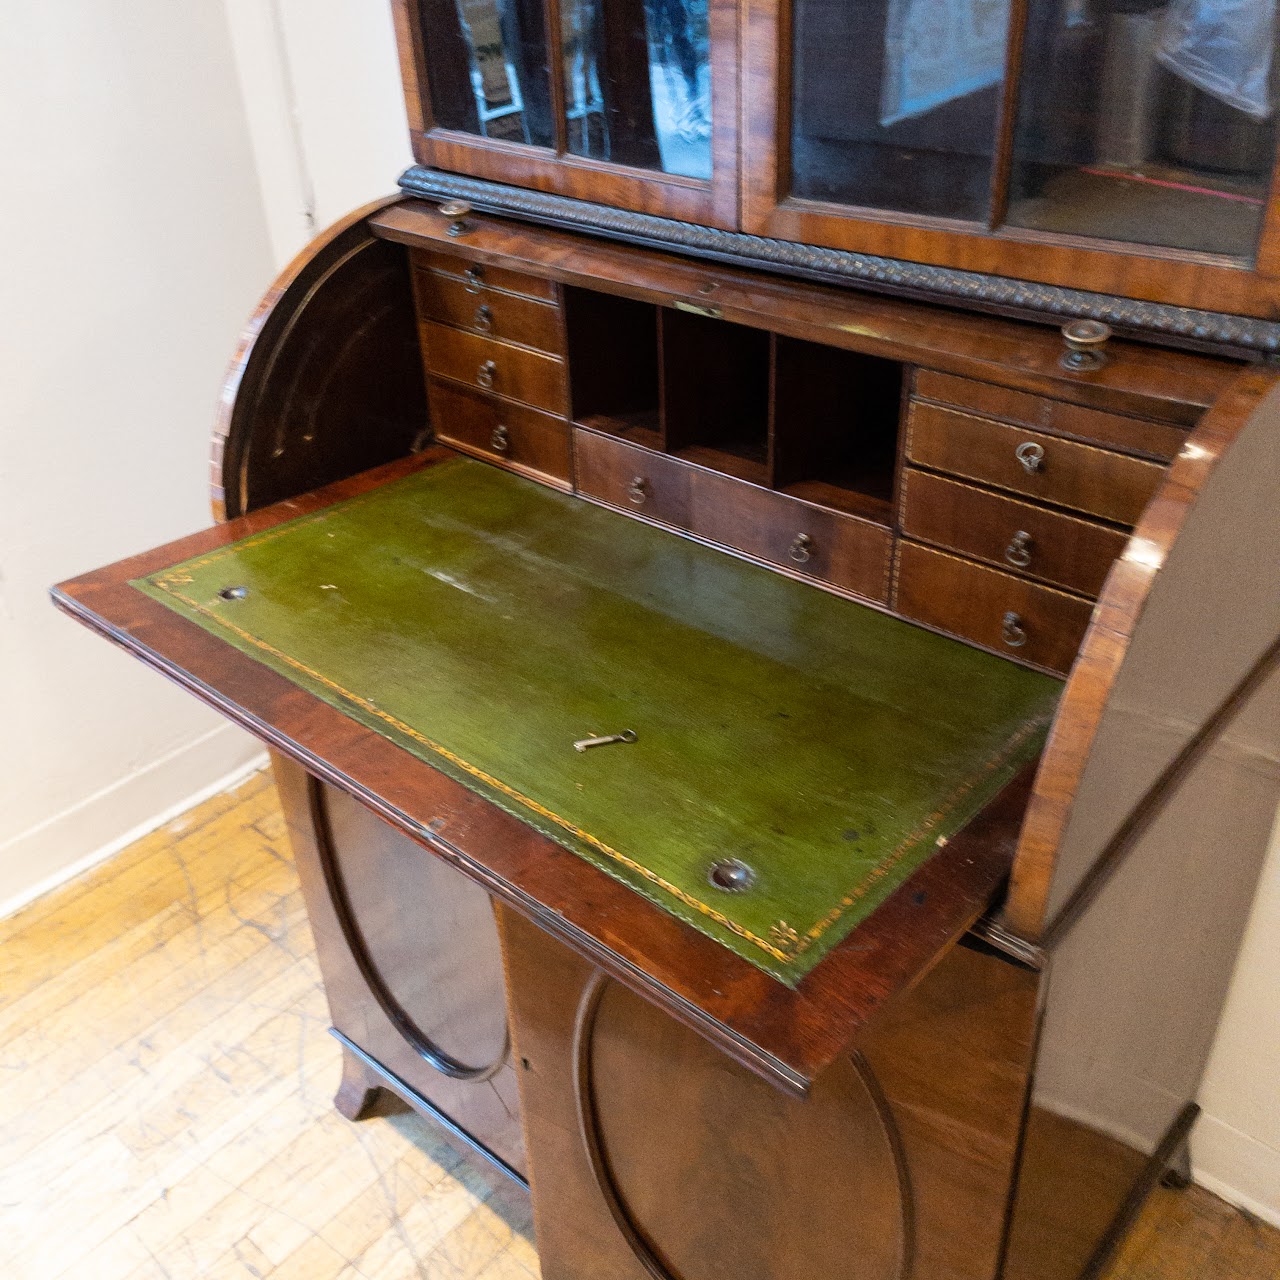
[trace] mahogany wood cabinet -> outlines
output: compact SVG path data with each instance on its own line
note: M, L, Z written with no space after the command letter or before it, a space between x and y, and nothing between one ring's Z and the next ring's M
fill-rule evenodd
M270 747L345 1067L335 1105L354 1121L387 1089L529 1186L547 1280L1068 1280L1099 1275L1155 1180L1185 1177L1196 1097L1280 794L1280 388L1270 366L1270 113L1184 87L1198 32L1182 9L946 5L910 0L860 7L801 0L396 0L402 67L418 161L397 197L360 209L312 243L269 290L236 352L213 438L215 527L54 588L56 604L248 729ZM952 54L923 37L959 31Z

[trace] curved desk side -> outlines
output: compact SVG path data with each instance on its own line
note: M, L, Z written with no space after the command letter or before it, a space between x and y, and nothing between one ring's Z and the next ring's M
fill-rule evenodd
M392 196L369 203L334 224L311 241L276 278L243 329L224 382L211 439L211 505L219 523L412 453L428 424L424 379L417 344L413 304L403 252L371 234L369 218L403 199Z

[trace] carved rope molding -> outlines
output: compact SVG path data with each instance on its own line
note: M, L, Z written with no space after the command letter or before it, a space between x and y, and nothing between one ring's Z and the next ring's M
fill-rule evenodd
M434 199L462 199L481 209L689 254L772 269L828 281L857 282L890 292L930 295L938 299L1040 319L1066 317L1099 320L1117 329L1199 345L1226 346L1267 355L1280 354L1280 322L1130 299L1122 297L726 231L414 166L403 174L398 185L407 194Z

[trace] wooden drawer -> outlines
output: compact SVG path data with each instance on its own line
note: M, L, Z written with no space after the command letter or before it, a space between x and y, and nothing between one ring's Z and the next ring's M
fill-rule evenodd
M888 604L892 541L890 529L814 506L791 497L603 435L580 429L574 433L577 490L614 506L693 533L701 537L824 583L881 603Z
M1170 462L1185 443L1187 430L1170 424L1111 413L949 374L920 369L915 374L915 394L919 397L1011 423L1096 441L1110 447L1146 454Z
M419 314L423 319L431 320L503 341L520 344L553 354L563 354L564 344L559 308L552 304L512 294L489 291L478 293L456 278L426 271L418 271L414 275Z
M1070 669L1091 618L1091 603L1015 576L903 540L899 544L894 608L905 617L945 631L1021 661L1063 673Z
M704 538L880 603L888 604L892 543L891 531L882 526L809 504L792 497L710 471L696 470L693 476L692 531Z
M578 491L626 511L684 529L689 527L691 504L691 468L674 459L609 437L579 429L574 431L575 480Z
M414 266L456 278L475 294L498 290L546 301L557 301L557 290L554 282L508 269L475 262L459 256L427 250L416 250L412 254Z
M558 358L428 321L420 324L427 370L431 374L444 377L563 416L567 410L567 392L564 362Z
M552 479L567 485L571 477L569 429L566 422L526 407L467 388L433 379L427 384L431 418L438 439L514 471Z
M908 468L902 473L901 527L906 535L1021 574L1091 596L1098 594L1112 563L1127 543L1128 534L1119 530Z
M1129 525L1135 524L1163 476L1165 468L1159 464L914 400L908 410L907 457L914 463Z

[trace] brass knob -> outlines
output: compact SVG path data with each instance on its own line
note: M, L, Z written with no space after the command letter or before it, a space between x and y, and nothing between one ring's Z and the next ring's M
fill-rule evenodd
M484 267L479 263L469 266L464 274L466 283L465 287L468 292L477 293L484 287L485 281Z
M635 505L643 505L647 498L649 489L649 482L644 476L635 476L632 481L627 491L628 500Z
M496 381L497 367L494 360L486 360L479 367L477 374L477 382L482 388L492 389Z
M1067 349L1060 358L1061 367L1072 372L1084 372L1100 369L1108 361L1104 348L1112 333L1110 327L1100 322L1088 320L1075 320L1063 326L1061 331Z
M1020 615L1013 611L1007 611L1002 618L1001 638L1006 645L1013 648L1023 647L1026 643L1028 636Z
M1031 550L1033 543L1031 535L1024 531L1018 531L1013 536L1005 550L1004 557L1009 564L1019 568L1025 568L1031 563Z
M473 322L475 328L483 333L491 333L493 328L493 311L487 304L482 304L476 311Z
M814 544L811 536L801 532L794 539L789 548L789 556L794 562L803 564L810 561Z
M508 452L510 445L510 438L508 428L504 425L499 425L494 428L490 438L490 445L493 450L500 453Z
M472 211L472 207L468 202L460 200L450 200L439 205L439 213L452 220L447 230L447 234L451 237L458 237L466 234L471 228L466 218Z
M1033 442L1025 442L1016 447L1015 454L1018 461L1027 473L1033 475L1043 471L1045 463L1045 450L1040 444Z

